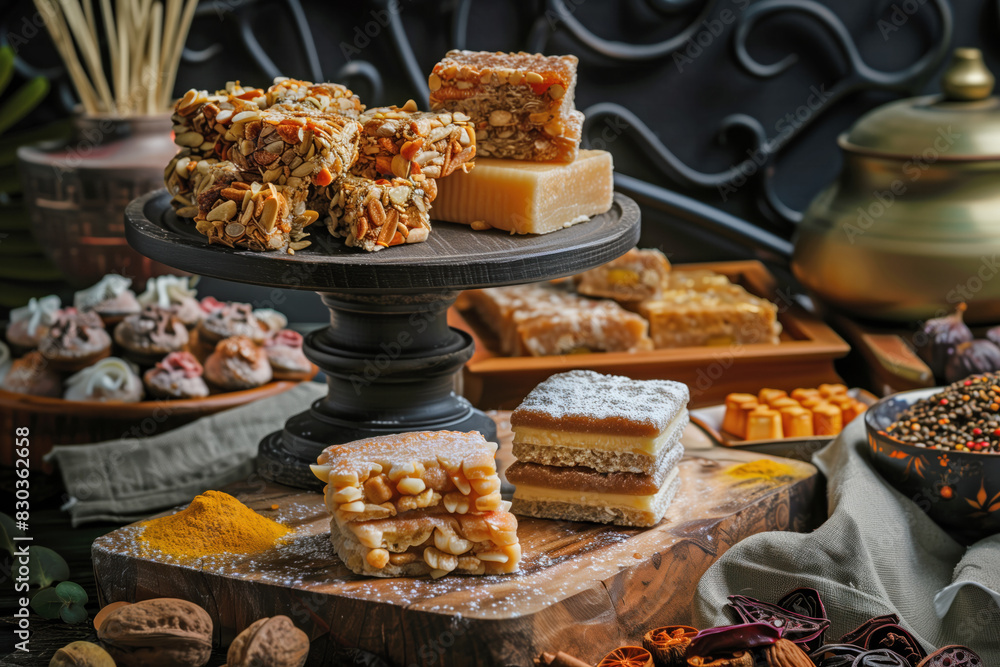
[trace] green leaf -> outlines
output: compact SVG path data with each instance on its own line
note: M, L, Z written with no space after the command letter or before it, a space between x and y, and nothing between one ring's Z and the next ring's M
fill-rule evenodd
M12 555L13 555L15 550L14 537L23 537L25 532L17 528L13 518L6 514L0 513L0 547Z
M88 596L85 590L79 585L71 581L63 581L57 585L54 589L61 599L67 603L72 604L85 605L88 600Z
M39 104L49 92L50 84L46 77L36 76L24 84L0 106L0 134L18 122Z
M29 583L38 585L42 588L47 588L54 582L67 580L69 576L69 567L63 558L53 550L39 546L32 546L29 550Z
M87 610L81 605L71 604L61 608L59 616L66 624L75 624L85 621L89 616Z
M59 617L64 603L54 588L47 588L39 591L31 598L30 604L33 610L45 619L52 620Z
M5 90L13 75L14 71L14 66L15 54L13 48L8 45L0 49L0 95Z
M31 598L31 606L34 611L44 618L51 620L59 617L65 622L70 624L82 622L89 617L85 607L88 597L85 590L76 583L65 581L54 587L40 590Z

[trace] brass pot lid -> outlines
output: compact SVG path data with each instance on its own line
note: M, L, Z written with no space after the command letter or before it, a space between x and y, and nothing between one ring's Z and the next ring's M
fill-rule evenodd
M986 67L980 50L972 48L959 48L954 51L952 62L942 77L942 94L903 99L877 108L865 115L846 133L840 136L839 143L845 150L882 157L908 159L921 156L936 161L1000 160L1000 99L991 96L995 78Z

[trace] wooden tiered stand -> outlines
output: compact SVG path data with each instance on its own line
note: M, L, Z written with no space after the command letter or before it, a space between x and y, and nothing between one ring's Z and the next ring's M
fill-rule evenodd
M283 430L267 436L260 444L257 470L269 480L301 488L320 488L308 467L325 447L376 435L406 431L439 430L479 431L492 440L497 435L492 421L454 391L457 375L474 352L471 335L448 326L446 312L461 290L545 280L571 275L601 265L623 254L639 241L640 213L635 201L617 194L611 210L584 223L545 236L513 236L499 230L475 231L461 224L437 223L427 242L368 253L349 248L319 229L311 238L313 245L295 254L261 253L207 244L191 223L174 215L165 189L134 200L126 210L126 239L137 251L170 266L197 274L257 285L317 291L330 312L330 326L306 336L304 354L326 373L329 395L288 420Z

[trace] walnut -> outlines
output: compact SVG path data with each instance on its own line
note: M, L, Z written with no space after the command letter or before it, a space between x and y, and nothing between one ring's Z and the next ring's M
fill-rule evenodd
M57 650L49 663L49 667L115 667L115 662L107 652L96 644L84 641L75 641Z
M814 663L808 656L799 646L787 639L779 639L765 650L766 662L767 667L814 667Z
M98 637L118 667L201 667L209 661L212 644L213 623L206 611L196 604L177 598L155 598L116 608L104 618L98 631Z
M227 667L301 667L306 661L310 646L308 636L293 623L287 616L280 615L272 617L260 619L243 630L232 643L227 654Z

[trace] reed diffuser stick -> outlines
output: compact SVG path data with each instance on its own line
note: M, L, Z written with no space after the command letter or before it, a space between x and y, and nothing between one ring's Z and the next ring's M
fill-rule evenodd
M173 102L172 92L184 47L199 0L34 0L87 114L154 114L167 111Z

